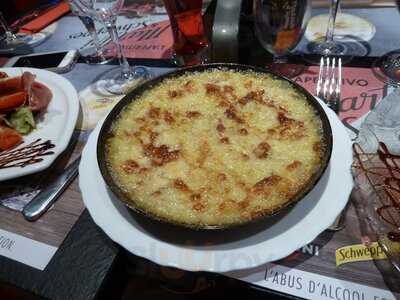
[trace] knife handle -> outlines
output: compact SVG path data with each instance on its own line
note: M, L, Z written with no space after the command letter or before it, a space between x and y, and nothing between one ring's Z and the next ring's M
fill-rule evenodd
M29 221L34 221L38 219L42 214L46 212L68 186L76 176L78 173L78 169L80 161L80 157L78 157L56 178L47 186L40 191L24 208L22 212L25 219Z

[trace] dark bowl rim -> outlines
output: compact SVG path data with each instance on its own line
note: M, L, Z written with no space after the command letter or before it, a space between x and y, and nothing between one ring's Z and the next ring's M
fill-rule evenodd
M153 221L174 226L181 228L192 229L197 231L222 230L234 228L266 220L301 201L317 184L328 167L332 152L333 142L333 137L331 125L324 109L316 98L303 87L289 79L264 68L241 64L229 63L211 63L181 68L154 78L134 88L117 103L109 113L102 124L97 141L97 160L100 171L103 178L108 187L115 196L120 201L133 212ZM324 144L324 150L320 167L318 169L309 180L306 186L287 202L270 213L261 215L244 222L217 225L197 224L191 224L182 222L178 222L163 218L134 205L127 195L124 192L115 182L108 170L105 155L106 149L105 145L114 121L116 120L124 108L144 92L166 79L180 76L184 74L204 71L211 69L224 69L240 71L251 71L270 75L277 79L284 80L305 96L308 103L312 106L316 113L320 118L322 125L322 133Z

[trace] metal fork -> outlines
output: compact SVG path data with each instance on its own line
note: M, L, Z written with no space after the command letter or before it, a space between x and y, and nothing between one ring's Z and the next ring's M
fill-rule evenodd
M339 111L340 100L342 79L342 62L340 58L321 57L319 75L316 90L316 95L321 99L338 115ZM332 231L338 231L344 228L344 218L346 207L336 218L334 222L328 229Z
M337 114L339 113L340 97L341 92L342 76L342 63L341 58L336 59L335 57L332 58L328 57L321 57L319 75L316 90L316 95L320 98Z

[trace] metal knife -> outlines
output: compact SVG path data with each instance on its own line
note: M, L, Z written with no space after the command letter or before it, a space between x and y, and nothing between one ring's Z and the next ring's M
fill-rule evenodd
M77 175L80 161L80 156L72 162L65 170L48 185L41 190L24 208L22 212L25 219L29 221L34 221L38 219L42 214L46 212L68 186Z

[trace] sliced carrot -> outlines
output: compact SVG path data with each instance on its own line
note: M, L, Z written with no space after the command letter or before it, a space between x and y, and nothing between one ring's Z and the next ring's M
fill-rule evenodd
M22 136L15 130L11 128L3 126L0 125L0 150L6 150L11 148L19 144L22 140Z
M21 76L17 76L19 77L14 77L6 79L0 80L0 96L11 94L19 92L24 91L24 87L22 83L22 79Z
M11 109L17 108L23 104L26 101L27 97L27 93L22 91L22 92L15 93L10 95L7 95L0 97L0 112L8 111Z

